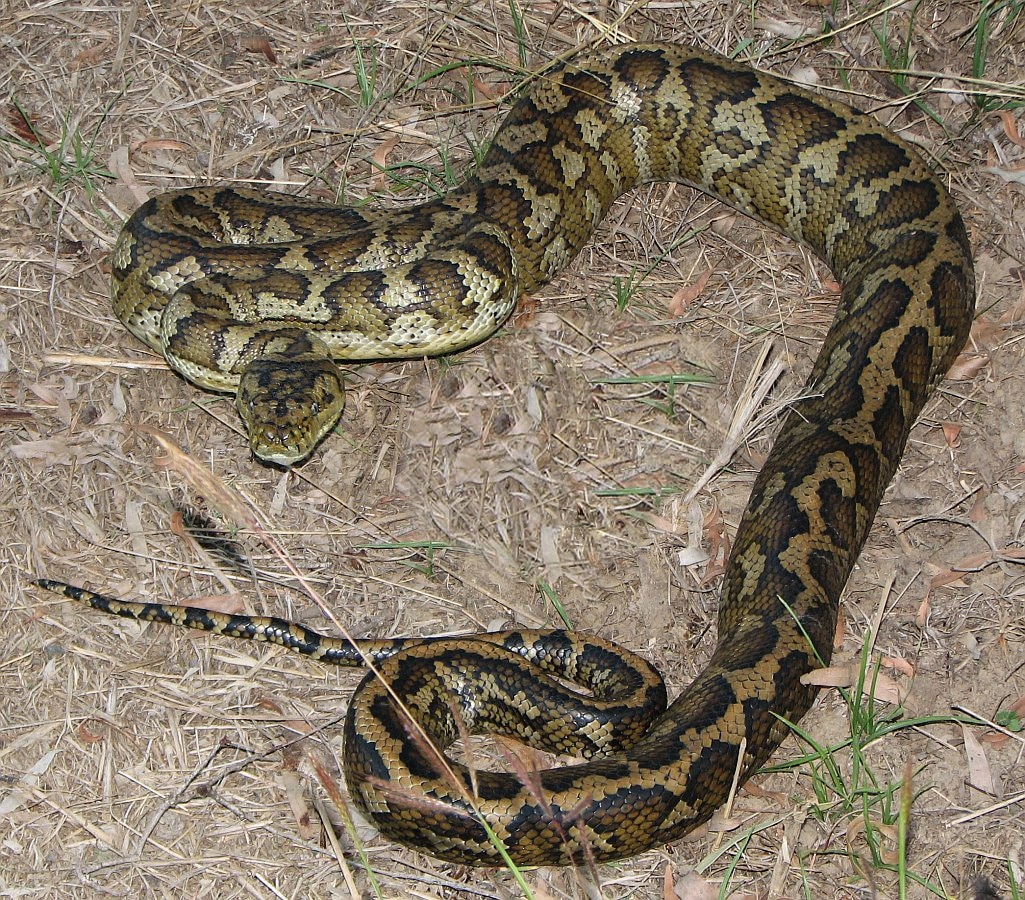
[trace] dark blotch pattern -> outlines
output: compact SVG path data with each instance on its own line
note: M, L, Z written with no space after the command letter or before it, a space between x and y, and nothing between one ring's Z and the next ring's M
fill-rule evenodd
M800 678L831 653L839 597L922 406L966 339L975 297L967 232L944 187L917 153L871 118L732 62L670 45L636 45L606 51L543 73L513 108L474 176L446 196L407 211L343 210L249 189L197 188L153 198L130 218L114 251L114 307L127 326L201 387L234 390L255 451L264 437L285 447L267 459L286 466L308 454L341 413L343 389L334 361L450 352L487 338L509 313L518 294L544 285L584 246L616 195L646 180L675 180L695 185L809 245L830 264L843 286L837 313L802 398L786 415L737 532L720 599L719 642L708 666L664 713L664 687L649 667L592 637L534 632L456 640L359 642L431 739L419 735L377 678L366 678L354 697L346 720L346 769L352 798L386 835L456 862L488 865L502 861L479 821L483 816L520 865L613 860L673 839L707 818L727 794L739 761L741 782L773 751L785 732L776 715L799 719L815 697ZM105 612L277 643L330 662L359 663L358 648L279 620L226 616L159 604L129 604L46 583ZM438 751L459 737L460 728L492 728L554 751L585 754L624 746L609 756L545 772L478 773L476 798L467 769L442 765ZM310 422L322 404L332 408L324 421Z

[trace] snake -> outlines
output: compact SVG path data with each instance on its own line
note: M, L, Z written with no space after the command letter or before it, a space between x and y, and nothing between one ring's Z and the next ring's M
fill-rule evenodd
M354 643L324 636L286 620L220 614L170 604L121 601L51 580L40 584L109 613L279 644L325 662L372 665L349 704L344 725L344 767L351 799L385 837L452 862L471 865L566 865L617 860L675 841L709 817L774 752L817 694L803 676L830 660L841 595L922 408L966 342L974 310L974 273L967 229L946 187L918 150L871 116L738 62L675 44L628 44L579 56L540 73L513 104L474 174L448 193L405 210L350 209L237 186L190 188L156 196L133 213L112 254L114 309L130 331L164 355L170 366L201 388L234 393L254 454L271 465L299 464L334 427L345 401L340 367L351 361L433 356L479 344L507 319L520 295L538 289L562 270L589 239L614 200L640 184L667 181L693 186L810 248L831 268L841 286L836 312L800 397L789 406L742 516L722 580L716 646L695 680L668 706L658 674L596 638L558 631ZM521 761L503 773L451 758L445 749L478 730L497 731L576 760L541 771ZM558 691L562 677L575 681L597 710ZM645 711L620 718L620 705Z

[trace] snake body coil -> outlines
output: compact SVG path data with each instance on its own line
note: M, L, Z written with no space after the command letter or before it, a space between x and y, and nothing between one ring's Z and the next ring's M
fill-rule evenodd
M174 192L149 201L127 223L114 254L116 312L134 333L164 353L173 367L203 387L235 391L257 455L289 465L310 451L340 412L341 385L332 360L443 354L479 342L505 320L519 294L544 284L575 256L617 196L645 181L678 181L695 186L813 248L843 283L838 312L801 398L788 413L740 524L722 588L716 649L706 669L641 735L611 755L531 775L468 771L433 752L412 728L385 685L398 689L408 710L440 748L459 738L459 717L474 727L488 719L516 734L559 732L565 717L540 704L497 663L501 641L407 645L400 653L385 652L351 703L345 729L345 764L351 797L387 836L460 863L501 864L488 828L521 865L619 859L673 840L707 819L726 797L737 767L743 781L768 757L815 696L800 678L830 655L839 599L920 409L966 340L974 303L974 278L965 227L943 185L913 149L870 118L738 64L672 45L630 45L574 61L539 78L508 114L476 176L442 199L403 213L356 213L251 191L209 188ZM323 644L298 626L191 612L158 604L125 604L99 597L99 609L280 643L317 656ZM618 675L612 694L656 692L645 674ZM603 646L584 657L591 676L620 671ZM452 680L459 707L437 697ZM515 713L491 709L504 696ZM574 668L579 648L565 651Z

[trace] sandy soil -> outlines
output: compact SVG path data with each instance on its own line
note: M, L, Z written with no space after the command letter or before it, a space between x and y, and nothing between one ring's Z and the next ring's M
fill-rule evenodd
M873 658L900 661L883 674L907 694L906 715L939 718L892 728L862 751L830 754L840 789L825 788L823 761L756 778L712 828L614 867L525 873L534 897L895 897L899 783L910 769L909 897L975 897L983 874L1002 898L1021 895L1025 801L1022 734L977 723L1023 707L1025 460L1023 322L1025 299L1023 52L1020 3L837 4L830 38L823 8L794 1L615 5L377 3L130 4L7 0L0 18L0 463L0 584L0 897L512 897L524 894L510 873L462 870L346 829L338 725L359 673L328 669L277 649L106 618L28 586L34 576L62 578L124 598L163 598L287 616L330 631L316 593L353 634L387 636L559 624L556 597L571 624L621 642L659 664L675 694L710 653L722 549L732 535L785 403L795 395L834 310L830 275L802 249L685 188L657 186L619 202L591 246L492 341L453 360L356 367L344 422L309 464L287 475L251 460L230 399L202 393L172 374L126 333L109 308L109 253L123 218L148 195L196 183L256 183L339 202L397 205L446 191L486 143L524 74L592 42L654 38L701 44L847 96L917 144L944 169L969 226L977 258L979 315L958 379L946 382L925 411L846 594L839 665L856 665L867 634ZM741 425L730 461L689 504L684 497L727 441L736 408L775 360L786 370ZM248 575L186 535L179 512L189 507L215 519L247 556ZM801 725L825 748L849 742L851 710L830 691ZM271 539L226 521L222 492L232 492ZM792 738L775 761L798 760L807 746ZM182 448L174 468L154 429ZM615 284L636 286L624 310L616 307ZM672 385L666 376L690 373L704 379ZM181 472L190 461L207 480Z

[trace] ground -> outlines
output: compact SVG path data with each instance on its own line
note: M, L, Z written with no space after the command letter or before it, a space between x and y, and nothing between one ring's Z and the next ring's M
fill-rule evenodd
M9 3L0 24L0 526L3 530L0 687L0 893L6 897L182 896L657 897L1020 897L1023 883L1025 776L1017 719L1025 693L1022 524L1025 519L1024 359L1025 235L1022 2L835 3L561 4L330 4L315 0L236 4ZM258 184L331 201L395 206L443 192L473 165L525 75L586 46L640 38L695 43L844 97L888 123L944 171L970 231L978 275L978 314L969 347L922 416L844 597L837 667L886 660L878 688L904 691L903 714L826 690L801 729L823 752L791 737L773 759L784 771L757 776L717 821L677 844L598 870L472 871L441 863L347 826L338 723L360 673L327 668L276 648L111 619L31 587L32 577L58 577L124 598L159 598L286 616L332 632L316 597L355 635L419 635L562 623L619 641L658 664L675 695L709 656L722 558L786 403L796 395L836 304L830 274L801 248L686 188L657 186L622 199L572 267L527 304L497 338L452 360L355 367L344 421L308 464L287 474L251 459L230 398L202 393L171 373L122 328L109 306L109 254L124 217L158 190L200 183ZM189 535L183 509L211 518L247 556L242 570ZM688 493L725 446L725 460L692 499ZM740 413L760 377L771 389Z

